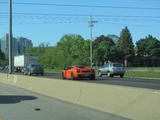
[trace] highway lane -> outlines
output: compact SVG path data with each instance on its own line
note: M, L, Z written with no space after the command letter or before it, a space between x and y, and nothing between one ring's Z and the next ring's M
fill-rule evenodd
M29 91L19 88L4 84L0 83L0 120L132 120L127 118L113 114L93 109L86 107L80 105L74 104L60 100L53 98L45 96Z
M133 87L144 88L153 89L160 90L160 79L155 79L139 78L126 78L128 77L121 78L117 77L111 78L106 77L108 76L98 77L97 75L96 80L86 80L88 79L80 80L80 81L92 83L103 84L108 84L115 85L126 86ZM62 73L45 73L44 76L40 76L32 75L36 77L52 78L60 79L60 80L62 79L61 74ZM22 73L15 73L18 74L22 75ZM0 71L3 72L5 71Z
M79 81L88 82L90 83L105 84L117 85L124 86L134 87L143 88L153 89L160 90L160 79L155 79L139 78L133 78L123 77L125 78L116 77L110 78L106 76L100 77L99 78L97 75L96 80L86 80L88 79L78 80ZM62 79L62 77L60 73L45 73L45 75L43 77L51 78Z

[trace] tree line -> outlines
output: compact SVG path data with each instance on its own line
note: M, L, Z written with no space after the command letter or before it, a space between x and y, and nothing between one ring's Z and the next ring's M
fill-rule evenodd
M145 67L154 66L160 66L160 41L156 38L151 35L146 36L146 37L139 40L135 43L135 46L133 43L132 36L128 28L126 26L121 32L119 36L115 35L108 35L106 36L102 35L97 37L92 41L93 49L93 65L96 66L100 66L110 61L113 62L118 62L122 63L126 66L147 66ZM39 56L38 62L46 68L64 68L65 66L72 65L76 65L81 64L86 65L90 65L90 40L85 40L81 35L73 34L67 34L63 36L62 37L58 43L57 41L57 45L51 47L47 43L43 43L41 44L37 47L30 48L26 50L26 53L31 53L35 54Z
M93 64L96 66L100 66L110 61L113 62L119 62L125 64L125 66L160 66L159 59L160 61L160 41L156 38L151 35L146 36L146 37L139 40L134 45L133 42L131 34L128 28L126 27L121 31L120 36L114 35L108 35L106 36L102 35L98 37L92 42L93 46ZM34 53L38 55L39 57L39 63L43 65L44 67L49 68L53 68L58 67L62 68L69 65L74 65L79 64L90 65L90 40L85 40L81 35L71 34L65 34L60 40L57 44L57 45L53 47L49 47L48 44L42 43L40 46L28 49L26 52L29 53Z

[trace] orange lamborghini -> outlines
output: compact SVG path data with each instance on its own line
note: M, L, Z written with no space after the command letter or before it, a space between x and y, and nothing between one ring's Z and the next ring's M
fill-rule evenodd
M94 80L95 78L95 70L89 67L82 65L77 65L75 66L70 66L66 68L63 70L62 71L62 78L65 79L73 79L71 80L82 78L89 78L90 80Z

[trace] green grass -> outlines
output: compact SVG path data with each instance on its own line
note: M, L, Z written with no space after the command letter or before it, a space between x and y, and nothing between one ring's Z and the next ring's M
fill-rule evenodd
M125 76L126 77L138 77L151 78L160 78L160 72L148 71L126 71Z
M151 71L154 70L152 71L156 70L160 70L160 67L134 67L130 69L137 70L142 70Z

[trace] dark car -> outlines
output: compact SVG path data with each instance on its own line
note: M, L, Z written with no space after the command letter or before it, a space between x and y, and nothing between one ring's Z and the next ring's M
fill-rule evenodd
M4 70L5 68L5 66L3 64L1 67L0 65L0 70Z
M44 69L40 66L42 65L36 64L29 64L25 69L24 67L23 73L24 71L24 75L30 75L31 76L33 74L39 75L39 73L42 77L44 74Z
M8 71L9 69L9 65L5 65L3 70L4 70Z

